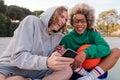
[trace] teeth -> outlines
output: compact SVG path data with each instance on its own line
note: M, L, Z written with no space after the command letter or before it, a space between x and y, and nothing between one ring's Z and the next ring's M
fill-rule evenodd
M84 28L78 28L78 30L82 30Z

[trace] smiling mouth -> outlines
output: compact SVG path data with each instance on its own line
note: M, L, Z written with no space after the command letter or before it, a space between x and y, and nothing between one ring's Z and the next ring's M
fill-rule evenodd
M59 24L57 24L60 28L62 25L58 23Z
M80 31L84 29L80 27L81 28L77 28L78 31Z

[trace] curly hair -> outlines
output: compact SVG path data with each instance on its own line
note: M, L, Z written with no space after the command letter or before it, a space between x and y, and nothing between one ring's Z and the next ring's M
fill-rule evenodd
M83 14L85 16L87 23L87 28L91 28L94 24L95 20L94 11L94 9L88 5L84 3L80 4L78 4L74 6L71 10L70 15L70 24L73 25L73 16L76 14Z

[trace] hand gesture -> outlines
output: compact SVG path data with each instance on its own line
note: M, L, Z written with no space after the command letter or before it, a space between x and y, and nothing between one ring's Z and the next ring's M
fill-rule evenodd
M54 70L62 70L62 69L67 67L71 65L69 64L72 64L74 61L75 60L71 58L61 57L61 54L56 51L57 52L55 52L47 59L47 63L48 67Z
M66 50L64 47L64 46L59 45L55 47L55 51L57 51L61 54L63 55Z
M80 54L78 54L75 58L72 68L74 70L80 66L81 66L83 62L84 62L86 58L86 54L82 51L81 50Z

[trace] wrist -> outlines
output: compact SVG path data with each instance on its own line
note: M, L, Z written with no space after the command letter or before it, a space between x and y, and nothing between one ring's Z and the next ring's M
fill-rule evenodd
M46 64L47 68L51 68L49 66L49 56L46 61Z
M79 54L85 57L87 57L86 53L83 51L82 50Z

